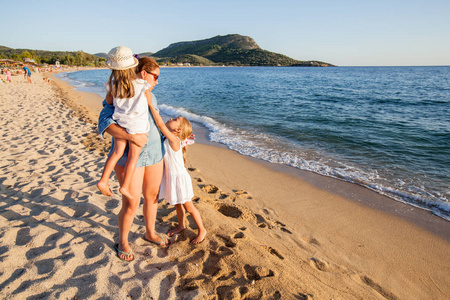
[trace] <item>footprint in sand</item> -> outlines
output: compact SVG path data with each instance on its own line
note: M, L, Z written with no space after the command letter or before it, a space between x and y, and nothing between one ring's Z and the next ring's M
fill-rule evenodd
M89 259L97 256L103 253L104 247L103 243L98 241L93 241L95 242L91 242L86 248L84 252L85 257Z
M54 270L54 265L55 259L53 258L49 259L45 259L40 261L35 262L35 266L37 267L38 274L45 274L49 273Z
M279 229L284 232L291 234L292 234L292 232L286 228L285 229L286 225L285 224L278 221L275 221L275 224L280 226L280 228Z
M221 239L221 240L225 242L225 246L231 248L236 247L236 243L229 237L224 236L220 235L217 235L217 237Z
M39 197L42 196L43 188L38 188L34 190L30 193L30 198L34 199Z
M112 210L118 207L120 203L118 200L114 200L114 199L112 200L108 200L105 205L105 208L108 210Z
M301 300L310 300L314 298L314 295L313 294L309 294L297 293L299 294L295 295L296 299Z
M236 195L246 197L248 199L252 199L252 198L248 193L247 191L243 190L233 190Z
M271 270L265 267L259 266L251 266L247 264L244 267L245 275L249 281L253 280L258 281L256 280L261 280L262 278L275 276L274 272Z
M321 271L328 271L329 267L327 263L319 259L313 257L313 258L310 259L311 265L317 269Z
M367 285L373 289L387 299L394 299L392 300L399 299L399 298L392 293L386 290L370 278L366 276L361 276L361 280Z
M266 220L262 215L256 214L255 214L257 221L257 223L258 227L263 228L269 227L267 228L272 229L272 227Z
M218 210L219 212L228 217L237 218L241 217L243 214L242 210L236 206L220 203L218 205L217 203Z
M227 247L221 246L218 250L221 255L225 257L225 256L229 256L235 253L234 252L234 251L230 249Z
M236 275L236 271L233 271L225 275L220 276L217 280L222 281L224 281L230 279Z
M237 201L236 200L236 196L233 196L228 193L220 192L219 200L220 199L227 199L232 201L233 202Z
M230 195L228 193L220 192L219 200L220 199L225 199L229 197Z
M210 194L216 193L220 190L219 189L217 186L211 185L205 185L200 188L205 192L209 193Z
M273 255L277 257L282 260L284 260L284 257L276 250L271 247L267 246L265 247L268 252Z
M281 228L280 229L280 230L289 234L291 234L293 233L289 230L283 227Z
M239 232L235 234L234 237L236 239L240 239L245 238L245 236L244 232Z
M21 229L17 232L16 241L16 245L21 246L28 244L31 240L32 238L30 235L30 228L26 227Z
M317 246L321 246L320 242L316 239L315 238L311 238L306 242L310 242L309 243Z
M286 225L285 224L278 221L275 221L276 224L280 226L285 227Z
M221 272L223 268L222 268L221 264L222 256L219 254L212 251L210 251L210 253L203 265L203 274L209 275L213 277Z

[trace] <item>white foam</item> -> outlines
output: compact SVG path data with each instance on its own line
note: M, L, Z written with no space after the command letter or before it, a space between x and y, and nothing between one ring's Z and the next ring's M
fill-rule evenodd
M178 108L160 103L159 107L162 113L171 117L180 115L187 118L193 122L200 123L210 130L209 137L210 141L221 143L225 145L230 149L235 151L241 154L264 160L272 163L283 164L304 170L358 184L398 201L420 208L430 210L435 214L447 220L450 220L450 205L446 199L442 197L440 198L425 192L425 188L414 187L415 191L411 188L406 192L392 187L388 187L383 184L383 180L376 170L372 170L368 173L354 166L347 165L341 162L324 157L315 151L307 150L300 150L300 148L289 146L293 142L287 140L285 144L280 142L280 138L264 134L251 133L238 129L233 129L209 117L197 115L183 108Z

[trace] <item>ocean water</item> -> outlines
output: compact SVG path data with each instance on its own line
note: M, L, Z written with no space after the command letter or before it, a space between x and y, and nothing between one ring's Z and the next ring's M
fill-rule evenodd
M332 68L266 67L190 68L162 68L159 83L154 92L158 99L162 113L169 116L183 115L207 128L210 141L221 143L240 153L274 163L287 165L358 184L399 201L425 209L450 221L450 67L344 67ZM110 70L93 70L59 74L59 76L81 90L105 95L104 84L109 76Z

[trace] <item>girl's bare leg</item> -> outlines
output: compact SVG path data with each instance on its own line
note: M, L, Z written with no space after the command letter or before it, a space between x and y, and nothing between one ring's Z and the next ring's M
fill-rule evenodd
M133 176L136 169L137 162L139 158L142 148L135 144L131 142L128 142L129 146L128 156L126 165L125 166L125 174L123 183L120 189L119 190L122 195L130 199L131 200L133 196L130 190L130 187Z
M110 176L116 165L118 160L121 158L125 150L127 143L127 141L123 139L115 139L115 145L113 150L111 154L107 159L105 165L101 178L97 184L98 189L100 190L102 194L108 196L112 196L112 192L109 187L109 180Z
M162 238L156 234L155 227L156 218L157 214L158 198L159 190L162 178L163 172L163 160L153 165L145 167L143 187L144 200L143 211L146 229L145 239L157 242L162 242ZM165 245L168 245L167 240Z
M177 214L178 224L177 228L168 232L168 236L171 237L176 234L178 234L185 230L186 226L185 225L185 210L182 204L177 204L175 205Z
M200 213L194 205L192 201L189 201L183 204L184 208L188 211L193 218L198 228L198 233L197 237L192 240L191 243L193 244L197 244L202 243L204 239L207 233L207 232L203 224Z
M122 199L122 206L118 216L119 238L118 244L118 249L128 254L131 250L128 242L128 237L134 218L136 212L139 206L140 202L140 197L142 193L142 185L144 174L144 166L136 169L130 186L130 190L132 194L131 199L123 196ZM122 166L116 165L115 172L120 184L122 184L124 180L125 170ZM121 254L120 257L127 260L132 260L132 257L128 257L125 255Z

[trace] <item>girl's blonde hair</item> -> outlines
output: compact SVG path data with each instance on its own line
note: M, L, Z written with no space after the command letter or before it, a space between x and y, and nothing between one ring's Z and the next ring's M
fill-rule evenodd
M132 82L136 77L136 69L135 67L123 70L112 70L110 77L107 84L109 85L109 90L113 98L130 98L134 97L135 93L134 87Z
M180 128L180 133L179 131L178 136L182 142L185 139L190 137L192 134L192 128L191 124L189 120L183 117L181 117ZM182 148L184 163L186 163L186 151L187 145Z

